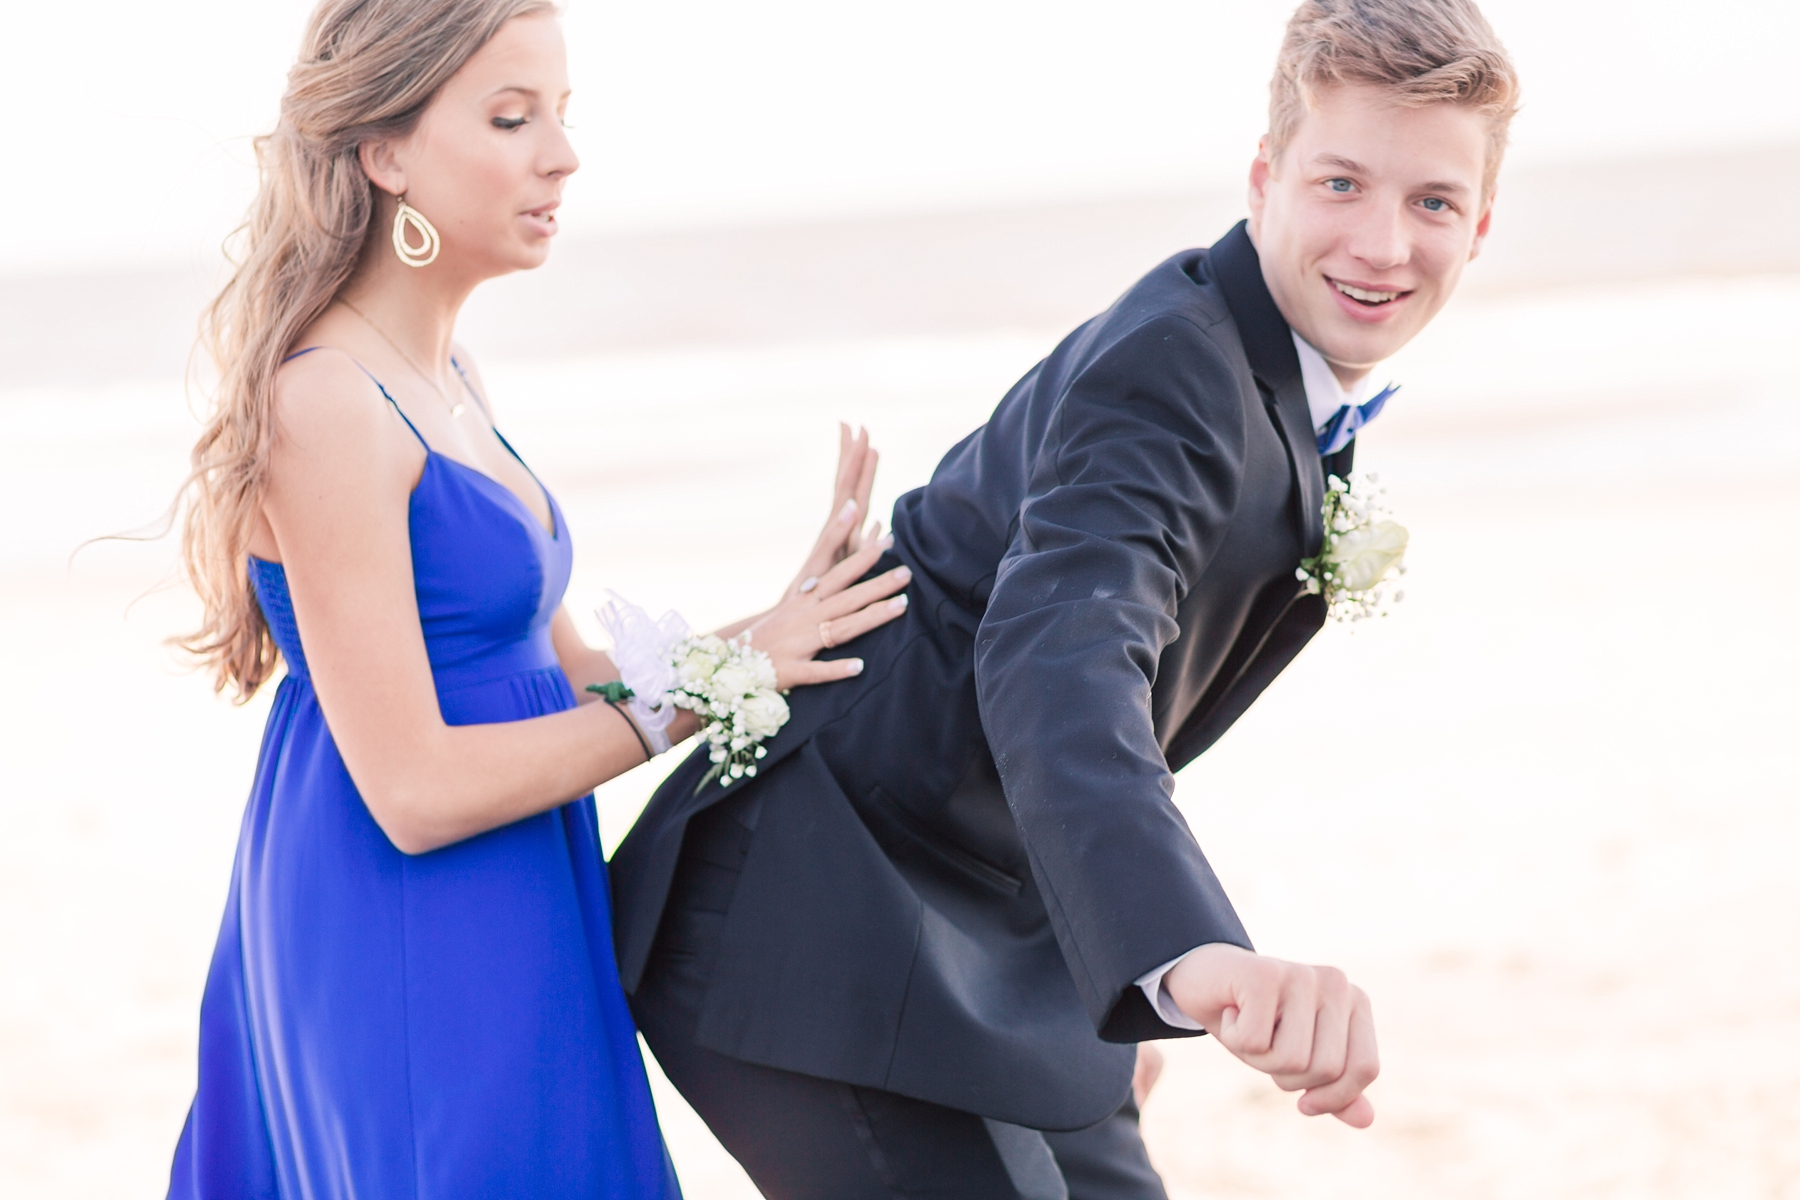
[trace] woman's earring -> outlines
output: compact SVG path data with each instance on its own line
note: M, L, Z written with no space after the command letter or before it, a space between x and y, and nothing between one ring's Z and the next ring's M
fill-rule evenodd
M440 251L440 240L438 232L420 212L407 204L401 195L392 230L392 240L397 255L402 262L413 267L424 267L434 261ZM420 242L417 246L409 243L407 229L409 225L417 231Z

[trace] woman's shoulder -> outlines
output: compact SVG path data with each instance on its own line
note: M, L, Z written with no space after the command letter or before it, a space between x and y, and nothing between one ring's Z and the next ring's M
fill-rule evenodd
M409 439L397 439L395 434L404 434L381 387L349 352L325 342L307 341L289 355L277 369L273 383L273 408L278 446L307 452L321 452L335 456L358 450L377 454L391 446L404 446Z

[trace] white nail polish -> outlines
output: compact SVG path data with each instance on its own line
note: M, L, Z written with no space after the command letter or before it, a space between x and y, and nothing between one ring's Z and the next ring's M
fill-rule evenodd
M853 676L861 674L864 668L864 663L862 659L845 660L847 675Z
M800 585L798 590L802 594L810 593L819 585L819 578L815 576L806 578Z
M902 612L908 607L909 599L907 595L902 594L890 600L889 604L890 610L894 612Z
M847 500L840 513L840 520L849 520L856 514L857 506L855 499Z

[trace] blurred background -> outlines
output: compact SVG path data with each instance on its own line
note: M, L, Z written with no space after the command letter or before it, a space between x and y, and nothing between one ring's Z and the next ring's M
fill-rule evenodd
M1176 1197L1800 1198L1800 791L1795 775L1794 495L1800 264L1800 99L1791 82L1800 7L1774 0L1619 5L1592 0L1488 0L1527 86L1488 249L1440 321L1389 366L1404 390L1361 449L1414 535L1407 604L1376 626L1328 629L1225 740L1180 776L1177 799L1265 952L1343 966L1373 994L1385 1050L1376 1126L1365 1134L1298 1117L1287 1098L1205 1040L1168 1043L1169 1069L1144 1118L1152 1153ZM570 606L583 622L606 586L708 625L768 603L824 518L837 419L868 423L884 451L879 510L929 469L1057 339L1170 252L1211 241L1237 220L1288 0L918 0L905 6L797 0L631 5L572 0L567 11L580 171L550 266L485 288L463 322L509 436L562 499L578 549ZM241 709L217 698L162 645L196 616L173 572L175 541L77 543L154 523L181 478L199 404L182 379L199 307L222 276L218 249L256 185L250 138L268 126L309 5L302 0L97 1L10 11L0 255L0 1195L66 1198L158 1197L192 1089L198 1003L269 693ZM657 1100L690 1198L736 1200L754 1190L661 1081ZM649 766L602 789L606 840L615 845L658 779Z

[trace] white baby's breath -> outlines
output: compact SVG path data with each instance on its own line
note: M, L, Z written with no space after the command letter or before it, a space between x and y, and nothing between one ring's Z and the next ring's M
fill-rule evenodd
M1382 587L1392 577L1405 574L1404 558L1409 539L1408 530L1390 518L1383 499L1385 493L1374 474L1352 474L1348 482L1334 475L1328 478L1323 510L1325 534L1320 554L1304 560L1295 574L1311 594L1324 594L1330 617L1342 621L1358 621L1374 615L1386 616L1386 601L1402 601L1405 592Z
M678 707L698 714L713 766L700 785L717 778L722 785L757 774L756 763L767 754L761 743L778 732L790 716L771 657L751 646L749 632L728 641L715 635L694 635L678 613L667 612L661 621L652 621L644 610L609 591L609 602L596 613L614 640L613 658L621 674L615 682L587 686L614 704L625 704L645 734L652 754L671 748L664 731Z
M690 637L672 647L669 657L677 682L667 695L672 704L695 712L703 722L701 734L707 741L713 767L701 784L716 778L722 786L757 773L757 762L767 754L761 742L774 735L788 721L789 707L776 685L776 673L770 656L752 647L748 633L728 641L712 635Z

